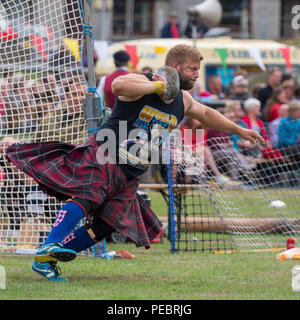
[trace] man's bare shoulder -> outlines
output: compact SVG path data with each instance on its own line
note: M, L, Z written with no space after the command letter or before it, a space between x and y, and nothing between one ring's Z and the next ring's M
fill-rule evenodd
M194 101L193 97L191 95L188 91L184 90L182 90L183 96L183 101L185 109L185 112L188 112L192 106Z

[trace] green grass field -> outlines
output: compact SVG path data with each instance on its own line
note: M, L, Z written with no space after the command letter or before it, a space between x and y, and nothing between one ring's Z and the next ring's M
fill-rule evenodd
M0 255L0 265L5 267L7 279L5 290L0 290L0 300L37 300L41 299L45 300L94 300L237 300L287 300L300 299L300 293L292 293L291 282L292 276L291 271L293 266L297 265L297 261L276 261L276 252L243 252L228 254L215 254L207 252L181 252L173 254L170 251L170 243L165 239L164 243L153 244L151 249L137 248L132 243L118 244L109 243L109 250L127 249L136 256L133 260L120 259L106 260L98 258L80 256L74 261L67 263L60 263L63 276L67 277L68 282L64 283L49 282L33 272L31 268L33 257L29 256L5 255ZM167 206L159 193L150 193L153 210L160 216L166 216L168 211Z
M68 277L68 283L54 283L48 281L31 271L32 257L26 256L0 256L0 265L5 267L7 276L6 289L0 291L0 300L18 300L27 299L31 300L48 299L54 300L59 299L73 300L71 299L90 300L94 299L107 300L242 300L300 299L300 293L293 293L291 289L291 269L298 261L277 261L275 252L219 254L190 252L174 254L170 253L168 240L161 244L154 244L150 250L138 249L132 244L119 245L109 244L109 250L115 250L125 248L137 256L132 260L120 259L107 260L91 257L79 257L72 262L60 264L64 276Z

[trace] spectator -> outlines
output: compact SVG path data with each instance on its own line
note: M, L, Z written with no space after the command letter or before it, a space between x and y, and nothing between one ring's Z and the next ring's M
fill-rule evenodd
M221 100L225 99L225 95L223 91L223 86L221 78L219 76L213 75L215 76L210 76L208 79L208 92L209 92L213 95L215 100Z
M272 68L268 73L268 82L267 86L260 91L258 95L258 99L261 102L262 114L264 114L264 111L265 105L268 99L271 97L273 90L279 87L281 83L282 74L280 70L276 68Z
M142 68L141 73L153 73L153 69L150 67L146 66Z
M195 37L196 39L203 38L204 34L208 31L208 28L202 23L195 22L193 18L188 20L184 33L187 38L194 38L193 31L193 24L196 24L196 32Z
M64 94L63 90L58 84L54 75L53 74L49 74L42 79L42 80L44 88L44 94L47 98L51 98L51 102L52 100L55 104L56 105L60 103L64 100Z
M277 146L278 140L278 127L281 120L282 119L288 116L288 114L289 104L281 104L278 113L278 117L269 123L268 128L268 132L271 143L274 148L278 147Z
M5 113L2 117L1 126L2 127L1 134L4 135L19 134L24 133L24 129L25 113L19 97L12 95L11 94L6 101L6 106Z
M66 99L62 104L61 108L55 108L49 112L47 116L43 117L40 121L37 129L33 136L33 140L37 142L44 141L60 141L67 142L78 145L84 141L86 134L86 123L83 108L83 100L87 91L86 85L81 80L75 78L73 82L69 83L65 88L65 95Z
M240 75L239 75L235 77L232 82L232 93L230 97L230 99L235 100L239 100L242 105L244 101L250 98L250 94L248 90L249 82L244 76Z
M260 144L254 143L256 144L250 143L243 151L243 153L258 158L270 159L279 160L281 159L281 154L275 149L272 146L263 123L259 118L260 112L261 104L259 100L254 98L250 98L245 101L244 106L246 114L241 120L245 122L247 128L251 129L257 132L264 138L265 142L265 146L261 146Z
M234 117L232 121L238 124L242 123L241 122L241 118L244 116L244 112L242 108L241 104L239 100L227 100L225 106L225 113L233 113Z
M258 82L259 83L255 83L252 90L252 97L258 99L259 93L260 91L266 87L266 84Z
M229 133L223 132L216 130L211 129L207 129L207 145L210 149L215 160L218 165L221 172L228 172L228 174L233 181L240 182L240 172L246 172L252 169L256 166L254 162L245 157L233 147L233 143L230 139ZM223 115L232 121L233 121L237 118L233 112L229 112L224 109L224 113Z
M34 180L30 177L15 167L10 164L5 156L7 147L13 144L22 142L9 136L4 136L0 141L0 165L4 170L4 174L3 185L1 189L2 194L6 196L3 199L4 204L5 208L4 213L8 215L9 227L12 230L19 230L22 219L26 216L25 195L25 185L30 185L35 184Z
M300 101L300 85L296 85L294 92L295 100Z
M7 92L8 87L8 83L6 79L4 78L2 79L0 79L0 115L3 116L5 112L6 106L6 100L8 96L8 90Z
M213 95L209 92L205 90L202 90L201 84L199 80L196 80L194 87L190 90L190 92L193 97L193 98L202 103L211 102L215 100Z
M244 69L237 69L235 72L234 78L238 76L242 76L246 79L248 79L248 71ZM225 95L228 99L232 94L233 86L232 81L231 81L224 90L225 91Z
M267 100L264 112L264 118L267 122L271 122L272 121L279 117L279 109L282 104L285 104L289 102L289 101L286 95L286 91L282 88L278 88L274 90L273 91L271 97Z
M288 101L290 101L294 98L295 82L294 78L293 77L289 72L288 74L284 74L282 75L281 86L282 88L285 92L286 98L287 96Z
M293 157L299 164L300 158L300 116L300 102L295 100L294 100L289 103L288 116L280 120L278 127L278 138L277 147L281 149L288 157Z
M237 185L237 183L221 173L217 166L210 148L204 143L204 130L196 130L201 128L201 123L194 119L186 118L184 123L181 128L184 144L193 151L197 148L203 148L203 157L205 168L210 169L218 185L222 187L229 186L227 187L232 187ZM192 177L190 176L193 170L189 166L189 157L184 158L186 174L185 181L187 183L191 182ZM196 173L199 175L195 177L196 181L200 181L199 173ZM186 130L191 129L193 130Z
M161 31L161 38L180 38L181 36L180 25L178 22L178 17L176 12L172 11L169 15L168 17L168 21L163 27Z
M128 70L128 64L130 60L130 56L129 55L126 51L122 50L116 52L113 56L116 69L115 71L110 74L107 75L102 77L101 79L97 90L101 97L105 105L110 108L113 109L116 97L115 96L112 92L111 87L113 80L122 75L125 75L129 73Z

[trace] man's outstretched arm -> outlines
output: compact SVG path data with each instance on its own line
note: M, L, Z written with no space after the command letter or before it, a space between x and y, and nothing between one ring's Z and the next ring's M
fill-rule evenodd
M217 111L211 108L199 103L192 98L188 92L184 92L185 115L191 118L199 120L205 127L220 131L237 134L243 139L248 140L253 143L258 143L265 144L264 139L256 132L252 130L243 128L239 126L222 115Z

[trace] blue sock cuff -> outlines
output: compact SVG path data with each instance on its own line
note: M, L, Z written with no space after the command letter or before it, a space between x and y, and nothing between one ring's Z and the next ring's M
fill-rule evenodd
M85 211L81 208L83 207L77 204L77 203L72 201L68 201L59 211L56 218L51 231L45 243L57 242L61 242L65 237L67 235L73 230L74 230L79 221L84 217Z

